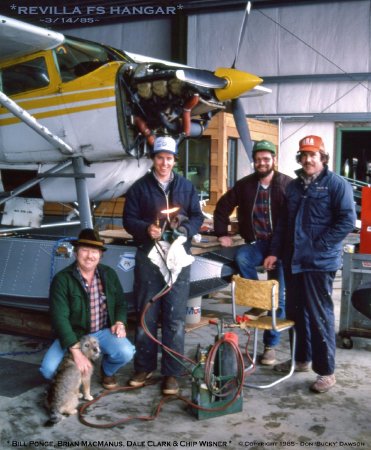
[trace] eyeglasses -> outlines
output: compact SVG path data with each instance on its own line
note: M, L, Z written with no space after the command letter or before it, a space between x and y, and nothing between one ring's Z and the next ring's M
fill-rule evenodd
M272 158L266 157L262 157L264 158L255 158L254 161L255 164L263 162L266 163L268 163L272 161Z

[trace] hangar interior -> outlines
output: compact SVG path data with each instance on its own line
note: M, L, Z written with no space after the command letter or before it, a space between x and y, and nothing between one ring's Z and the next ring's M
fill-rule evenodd
M371 128L369 83L370 75L370 42L369 38L370 6L367 0L356 1L280 2L254 1L235 67L258 75L264 79L264 85L271 89L273 93L261 97L244 99L246 116L276 124L279 129L280 157L279 169L291 175L296 168L295 155L300 136L316 133L321 135L331 155L332 167L340 173L344 170L345 159L352 158L352 151L357 152L360 181L366 181L365 174L367 165L371 160L367 146L363 146L362 157L358 155L361 150L355 148L361 139L367 141L367 132ZM124 27L115 24L64 30L69 34L107 43L133 52L165 59L176 59L191 66L212 70L218 67L228 67L232 65L236 52L242 12L246 3L239 1L229 2L206 1L189 3L185 10L182 26L172 19L157 17L148 21L131 19ZM337 130L347 132L354 127L355 146L342 148L337 136ZM174 36L179 46L177 53L173 48Z
M244 411L199 421L187 409L170 402L154 421L134 422L127 425L101 429L84 427L76 417L70 417L52 429L43 428L45 415L42 404L44 385L37 371L50 331L38 310L31 319L16 310L8 317L16 329L18 321L29 329L39 326L40 337L0 334L2 368L0 419L2 423L1 441L4 448L38 448L72 447L80 449L106 446L149 447L181 446L196 448L211 446L236 450L240 448L296 448L351 447L371 448L369 390L370 357L369 322L349 309L341 315L340 307L345 295L349 304L349 294L356 284L369 281L369 262L366 254L365 267L356 265L349 270L353 274L344 288L341 271L337 274L334 293L338 330L343 326L352 328L354 342L345 349L340 337L338 341L338 388L323 397L310 395L306 386L313 374L296 374L281 386L261 391L249 389L244 390ZM253 6L236 61L236 67L261 76L272 93L243 100L253 139L268 138L278 144L278 169L292 176L297 168L295 156L300 138L311 133L322 136L330 156L330 168L354 182L371 183L370 34L371 4L369 0L341 1L280 1L256 0ZM63 33L100 42L135 53L186 64L194 67L213 70L217 67L230 67L234 61L245 1L192 0L185 3L174 17L162 14L111 17L97 25L58 28ZM209 199L211 213L216 200L237 180L252 170L227 112L218 115L200 140L190 140L184 143L180 154L178 170L198 185L202 198ZM140 415L161 399L155 385L145 390L120 396L119 392L106 403L93 407L92 417L105 422L121 418L129 413ZM230 317L230 292L225 289L203 300L202 311L205 318ZM199 345L210 345L216 337L213 325L190 329L186 341L186 353L191 356ZM97 215L121 218L122 199L97 206ZM26 254L10 286L28 284L22 271L37 264L37 260ZM188 376L182 382L184 395L192 396ZM132 368L128 366L120 375L120 383L125 384ZM94 396L101 392L97 373L92 383ZM45 207L58 216L61 210L51 203ZM79 5L100 5L99 1L80 0ZM290 349L283 346L280 358L287 358ZM65 5L74 5L75 1L65 0ZM150 4L140 0L135 6ZM114 0L111 5L127 4ZM3 314L0 324L6 326ZM273 374L262 371L268 378Z

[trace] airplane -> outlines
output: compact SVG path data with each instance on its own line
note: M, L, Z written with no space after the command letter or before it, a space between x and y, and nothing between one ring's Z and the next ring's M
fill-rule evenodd
M2 179L9 191L20 192L21 188L14 186L18 170L30 174L26 184L28 189L32 176L39 183L42 199L52 202L77 202L80 206L80 218L91 227L88 203L121 197L134 181L145 173L151 165L149 154L155 135L168 134L178 139L201 136L212 116L225 108L227 102L248 91L254 94L268 92L260 85L262 78L231 68L222 68L212 72L146 57L85 40L67 37L62 34L0 15L0 167ZM4 195L2 202L9 201L9 196ZM69 177L75 177L76 187Z
M247 126L240 99L240 95L261 95L271 91L261 85L263 80L255 75L232 68L220 68L213 72L139 55L86 40L66 36L61 33L0 15L0 171L3 190L0 194L0 205L5 204L2 223L13 227L24 224L13 211L9 215L6 206L32 191L21 207L17 202L14 210L22 211L33 208L32 199L39 196L46 202L75 203L78 207L80 228L94 228L91 207L92 202L114 199L124 195L133 182L147 172L152 163L149 155L156 135L171 135L178 141L191 137L200 137L211 118L231 102L238 130L246 147L252 144L246 141ZM30 220L30 228L40 226L40 220Z

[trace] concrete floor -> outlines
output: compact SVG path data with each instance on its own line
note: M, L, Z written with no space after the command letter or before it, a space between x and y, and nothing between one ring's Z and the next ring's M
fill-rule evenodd
M353 338L354 345L352 350L337 348L337 385L326 394L314 394L309 391L309 385L316 378L314 373L296 373L288 380L268 390L243 389L243 411L205 420L198 420L190 414L184 402L177 400L164 404L157 418L152 421L134 421L111 428L93 428L80 423L77 416L68 417L50 429L44 427L47 416L43 406L44 393L46 385L38 374L37 369L48 343L39 339L0 334L0 419L1 423L0 448L34 449L69 448L79 449L122 448L171 448L180 447L197 449L204 448L243 449L290 449L308 448L315 449L332 448L336 449L353 448L371 449L371 408L370 403L371 343L369 339ZM110 423L129 416L148 416L161 400L160 383L142 389L115 392L103 398L89 408L85 417L89 421L101 424ZM224 290L203 301L202 307L203 317L221 317L230 318L230 291ZM215 326L208 325L186 333L186 355L192 358L199 343L204 348L213 343L216 333ZM270 379L273 375L272 369L259 367L251 377L251 381ZM338 276L335 282L336 317L339 326L341 280ZM185 376L181 381L183 398L191 398L190 376ZM119 372L119 382L124 386L133 370L130 364ZM279 361L288 360L289 350L284 336L285 343L281 343L278 354ZM93 376L93 396L102 393L97 374ZM241 348L245 343L245 337L239 331Z

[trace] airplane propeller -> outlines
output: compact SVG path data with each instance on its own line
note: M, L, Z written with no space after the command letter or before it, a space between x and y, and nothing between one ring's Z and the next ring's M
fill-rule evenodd
M208 71L204 70L188 68L176 70L176 78L180 80L188 83L193 84L207 88L216 89L222 89L226 87L228 83L228 80L217 76Z
M239 36L235 57L231 67L234 68L236 67L236 63L238 58L241 47L243 37L247 28L248 20L251 9L251 3L249 0L246 4L244 15L241 25Z
M246 120L245 112L241 98L240 99L236 94L236 98L232 98L231 103L232 111L236 126L246 153L250 161L252 161L252 146L253 148L250 132ZM236 65L239 54L241 47L243 37L247 28L248 18L250 13L251 7L251 3L249 0L246 4L244 15L241 25L234 61L233 62L230 71L236 71ZM250 83L254 83L254 86L261 83L262 81L259 77L251 75Z
M246 153L250 161L252 161L252 150L253 146L249 128L246 121L246 117L243 104L241 98L237 98L232 100L231 105L232 103L232 112L235 122L237 130Z
M246 117L243 104L241 98L232 99L232 111L236 126L242 142L244 148L249 160L251 163L253 159L252 154L252 150L253 146L250 133L249 128L246 121ZM232 68L235 68L238 57L240 50L243 37L247 28L248 20L251 8L251 3L249 0L246 5L245 11L241 27L234 62L233 60Z
M227 87L230 82L227 78L223 78L221 75L217 76L217 70L214 75L208 71L197 69L188 68L186 69L181 69L176 71L176 77L180 80L192 84L194 84L208 88L217 89L223 89ZM234 69L236 68L236 63L240 50L243 36L247 27L248 18L251 8L251 3L249 0L246 5L245 11L241 26L235 57L231 68ZM258 77L254 77L255 80L259 80L258 82L261 82L259 78Z

